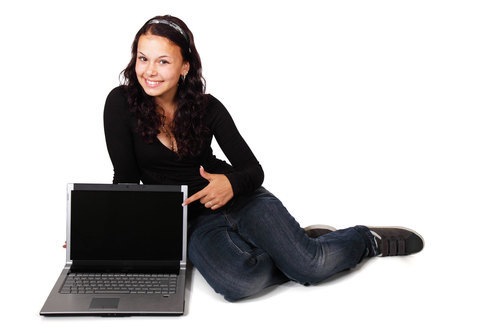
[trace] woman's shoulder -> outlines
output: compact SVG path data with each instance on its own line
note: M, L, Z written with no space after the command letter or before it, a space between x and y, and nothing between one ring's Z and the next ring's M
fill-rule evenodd
M205 98L206 112L207 117L210 119L229 116L229 113L224 105L217 98L210 94L205 94L204 97Z
M129 107L125 90L125 86L121 85L112 89L109 93L106 99L105 106L105 113L109 113L117 115L129 115Z
M125 87L123 84L112 89L109 93L107 97L107 101L116 102L126 102L127 100L125 89Z
M208 127L214 132L227 131L232 129L235 125L233 119L231 115L224 105L215 97L209 94L205 94L206 102L206 109L205 122Z
M204 97L204 101L206 105L207 109L212 109L216 107L220 104L222 104L217 98L210 94L204 94L203 97Z

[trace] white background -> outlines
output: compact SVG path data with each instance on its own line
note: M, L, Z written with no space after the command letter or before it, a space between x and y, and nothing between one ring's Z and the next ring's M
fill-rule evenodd
M417 332L433 330L498 331L498 239L500 231L500 130L500 8L496 1L226 1L18 1L0 4L1 64L0 94L1 194L1 331L73 332L198 330L228 332L257 332L263 329L286 331L318 331ZM128 63L133 36L149 17L170 13L183 19L193 32L203 62L208 91L223 102L266 171L265 186L279 197L302 225L325 223L340 227L356 225L402 225L413 228L425 237L426 247L421 254L404 258L375 258L352 272L312 288L289 283L234 305L213 292L196 270L188 292L187 315L180 318L41 318L38 313L64 264L65 196L67 182L112 182L112 171L103 136L102 111L107 93L119 83L118 75Z

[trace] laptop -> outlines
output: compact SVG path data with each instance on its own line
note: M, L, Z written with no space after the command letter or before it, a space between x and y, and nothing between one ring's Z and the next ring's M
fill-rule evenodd
M188 195L187 186L122 184L76 184L68 184L67 193L67 231L66 264L40 312L41 315L89 315L112 316L152 315L180 315L184 314L187 243L187 208L181 205Z

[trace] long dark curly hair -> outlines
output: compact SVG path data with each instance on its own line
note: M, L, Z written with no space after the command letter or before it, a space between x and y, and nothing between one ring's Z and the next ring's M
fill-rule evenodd
M136 116L138 120L137 130L147 143L152 143L160 132L164 116L159 112L159 107L152 96L146 94L138 81L135 70L137 55L138 41L141 36L149 33L167 38L181 48L181 53L184 61L188 61L190 65L189 71L184 79L179 78L178 87L175 99L177 106L172 126L172 130L177 144L177 153L181 158L194 157L200 154L207 137L208 129L204 126L203 119L205 112L205 81L202 75L202 67L200 57L196 49L192 33L183 21L170 15L157 16L146 22L136 35L132 45L132 56L129 64L122 72L123 81L130 109ZM154 23L154 19L172 21L174 25ZM175 28L175 24L181 28L188 38Z

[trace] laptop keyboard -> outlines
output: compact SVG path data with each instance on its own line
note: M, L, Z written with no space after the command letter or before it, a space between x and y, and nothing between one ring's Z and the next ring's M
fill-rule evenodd
M69 273L63 286L59 292L63 294L156 294L169 295L176 293L177 278L177 274L146 274L124 273Z

